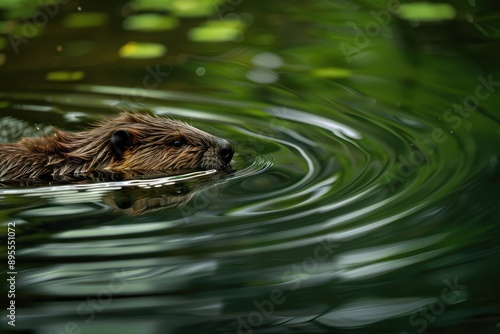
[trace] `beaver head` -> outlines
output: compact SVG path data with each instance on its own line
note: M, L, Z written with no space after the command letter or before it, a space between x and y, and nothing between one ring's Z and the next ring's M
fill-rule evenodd
M54 129L54 135L37 138L25 138L14 144L0 144L0 177L31 178L43 175L58 175L106 170L113 171L135 170L140 171L162 171L186 169L224 169L229 166L234 150L227 140L216 137L182 122L170 119L135 113L122 113L117 118L100 121L94 128L80 132L68 132Z
M211 135L180 121L137 114L126 113L110 122L102 122L97 129L102 129L104 135L108 142L106 146L113 152L114 158L108 168L115 170L167 170L190 169L224 169L230 164L234 151L228 141ZM71 154L78 156L78 149Z

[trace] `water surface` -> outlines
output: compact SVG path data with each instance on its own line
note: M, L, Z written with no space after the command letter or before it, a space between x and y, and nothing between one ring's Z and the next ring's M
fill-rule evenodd
M3 246L8 239L8 222L15 222L16 259L15 328L9 325L4 313L1 329L26 333L333 333L497 333L500 325L498 282L499 231L498 186L500 79L497 57L499 35L498 12L493 5L474 3L404 3L397 12L385 1L341 1L279 2L139 1L128 2L60 1L51 7L38 8L36 2L1 4L0 75L0 140L7 142L49 131L51 125L75 132L102 116L111 116L122 110L137 110L180 119L229 141L234 145L233 174L221 175L212 171L161 178L0 188L0 212ZM2 277L11 277L5 263Z

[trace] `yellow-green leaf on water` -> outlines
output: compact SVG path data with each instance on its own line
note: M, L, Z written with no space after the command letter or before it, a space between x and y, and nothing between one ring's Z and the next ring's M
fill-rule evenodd
M131 5L135 11L168 11L177 16L190 17L209 16L213 14L219 15L220 7L226 2L223 0L132 0Z
M53 71L46 74L46 80L51 81L77 81L83 79L85 76L85 72L81 71Z
M244 25L241 21L237 20L223 20L221 21L211 21L207 22L202 26L191 29L188 33L189 38L193 41L200 42L220 42L235 41L241 37Z
M156 43L140 43L131 41L126 44L120 48L118 52L120 57L125 58L146 59L157 58L161 57L166 54L168 48L164 45Z
M173 0L172 3L171 9L173 13L179 16L191 17L204 16L210 16L213 12L218 10L217 4L212 0Z
M179 20L175 17L156 14L140 14L131 16L124 20L123 25L125 30L152 31L158 31L171 30L175 28L179 25Z
M401 4L398 10L398 15L403 19L413 21L428 21L428 22L454 19L456 16L456 10L452 5L443 3L415 2L411 3L407 3Z
M314 69L312 73L315 77L330 78L343 78L350 77L352 72L351 71L347 69L341 68L327 67L329 68L322 68Z
M135 11L160 10L170 10L172 5L173 0L132 0L131 5Z
M72 28L78 28L97 27L102 26L106 23L108 19L108 14L101 12L83 12L79 13L72 13L67 15L64 19L63 23L65 27Z

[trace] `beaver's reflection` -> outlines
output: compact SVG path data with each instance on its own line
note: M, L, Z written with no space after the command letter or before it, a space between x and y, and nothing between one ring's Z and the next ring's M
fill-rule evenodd
M210 194L214 193L214 188L220 188L221 184L214 185L214 181L220 179L222 172L209 176L206 180L187 180L176 183L163 185L161 187L147 188L125 188L119 191L111 192L107 194L103 197L103 202L110 207L116 212L120 212L127 215L135 216L160 210L180 208L192 200L198 194L203 190L211 190Z
M162 175L171 178L178 174L180 180L173 179L169 181L163 182L152 183L146 186L139 186L141 181L153 181L162 179L160 175L130 173L112 176L116 181L119 176L123 180L131 180L138 181L138 186L131 186L125 187L120 190L107 193L102 199L104 203L115 211L131 216L135 216L161 210L181 208L202 192L212 198L221 188L222 184L220 181L222 177L235 172L229 168L225 170L219 171L212 174L189 178L181 178L186 175L185 172L178 172Z
M54 203L78 204L91 203L96 204L96 194L100 195L98 201L110 208L116 213L120 213L131 216L141 215L155 211L170 209L181 208L201 192L212 199L221 189L223 177L233 173L231 168L219 171L185 171L165 172L161 174L134 172L106 173L101 172L76 174L69 176L47 176L36 179L4 182L0 180L1 184L9 190L5 194L14 193L21 190L24 195L34 196L38 195ZM72 196L67 195L68 190L73 192ZM12 191L10 187L17 187Z

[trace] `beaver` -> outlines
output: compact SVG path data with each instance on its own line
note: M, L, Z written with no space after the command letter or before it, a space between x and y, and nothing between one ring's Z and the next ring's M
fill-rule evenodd
M101 171L123 172L128 171L159 171L212 169L221 170L229 167L234 151L229 142L200 130L181 121L138 113L123 112L118 117L100 121L91 129L80 132L68 132L53 128L53 134L36 138L26 137L15 143L0 144L0 180L25 179L42 179L46 177Z

